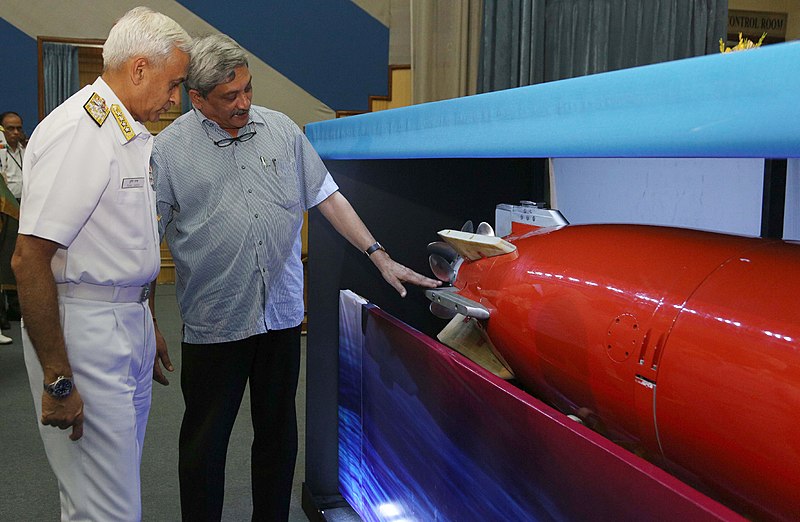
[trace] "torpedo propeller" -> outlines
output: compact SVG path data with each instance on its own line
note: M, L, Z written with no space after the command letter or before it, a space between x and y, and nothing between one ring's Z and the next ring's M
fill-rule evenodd
M456 250L449 244L443 241L435 241L428 244L427 249L429 255L437 255L445 259L449 263L454 262L458 257Z
M428 244L427 249L429 256L429 264L435 277L447 285L453 285L463 259L451 245L443 241L435 241ZM495 236L492 226L485 222L481 222L476 229L472 221L468 219L461 228L462 232L487 236ZM455 316L455 311L433 301L429 307L431 312L437 317L444 319L450 319Z
M478 226L476 230L476 234L487 236L495 236L495 232L490 224L486 222L481 222Z

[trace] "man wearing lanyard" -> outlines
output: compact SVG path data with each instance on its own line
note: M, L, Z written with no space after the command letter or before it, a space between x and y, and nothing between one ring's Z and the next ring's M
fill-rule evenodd
M301 233L304 211L315 206L350 243L366 253L388 282L404 297L403 281L432 288L440 284L393 261L359 219L303 133L286 115L251 104L252 87L246 54L238 44L224 35L213 35L195 42L186 84L194 109L180 117L156 137L152 159L157 187L159 213L176 266L176 289L183 322L181 386L186 407L179 440L179 472L183 521L220 520L223 502L225 459L229 437L245 388L249 382L254 436L251 453L253 520L287 520L298 441L295 406L300 357L300 324L304 315ZM158 361L154 373L163 379ZM163 345L161 361L169 361Z
M3 127L7 145L0 158L3 174L7 187L13 196L19 203L22 193L22 177L25 149L25 138L22 118L15 112L0 113L0 123ZM15 286L16 282L10 267L11 256L14 250L18 228L18 220L4 214L2 218L3 224L0 234L0 283L5 286ZM0 328L9 329L8 320L20 320L19 307L16 290L5 288L0 299Z
M23 125L21 117L16 112L5 112L0 115L0 124L3 128L7 146L5 150L3 161L4 170L6 181L8 187L17 199L21 199L22 185L22 171L25 149Z
M103 48L104 69L101 77L65 101L41 122L29 141L23 169L23 197L17 246L12 261L22 307L24 355L45 449L60 488L61 520L134 521L141 520L140 463L152 388L152 370L156 349L152 317L147 300L149 286L159 271L160 261L154 187L148 170L153 137L140 122L154 121L179 100L179 86L185 78L191 39L175 20L140 6L126 13L112 28Z

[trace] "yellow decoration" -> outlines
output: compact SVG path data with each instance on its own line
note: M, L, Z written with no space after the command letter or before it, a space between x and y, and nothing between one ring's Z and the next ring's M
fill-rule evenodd
M767 34L765 31L760 38L757 43L755 43L749 39L743 37L741 31L739 34L739 43L733 47L726 47L724 41L720 38L720 52L725 53L750 49L760 47Z
M109 113L109 109L107 108L105 100L96 93L93 94L84 106L84 108L89 115L98 126L102 126Z
M113 104L111 107L111 113L117 121L118 125L124 136L127 140L131 140L135 135L135 133L128 122L126 118L119 105Z

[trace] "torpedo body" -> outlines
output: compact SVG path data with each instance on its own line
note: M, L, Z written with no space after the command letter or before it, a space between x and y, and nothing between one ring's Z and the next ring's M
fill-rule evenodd
M517 248L509 253L459 260L449 292L482 314L466 313L479 318L497 353L528 391L564 412L575 416L622 445L641 454L737 510L756 519L797 519L800 507L800 245L785 241L757 239L675 228L632 225L576 225L544 227L517 225L503 240Z

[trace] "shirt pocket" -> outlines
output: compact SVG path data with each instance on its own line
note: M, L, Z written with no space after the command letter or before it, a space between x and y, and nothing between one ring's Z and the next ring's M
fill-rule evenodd
M297 176L295 170L294 162L287 160L276 160L274 165L276 175L275 192L276 202L286 209L288 209L300 203L300 196Z

